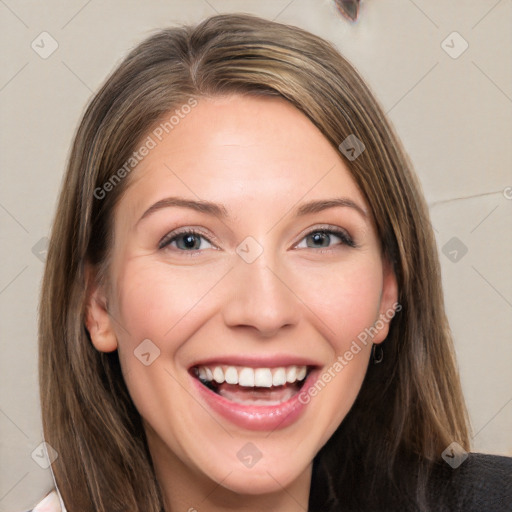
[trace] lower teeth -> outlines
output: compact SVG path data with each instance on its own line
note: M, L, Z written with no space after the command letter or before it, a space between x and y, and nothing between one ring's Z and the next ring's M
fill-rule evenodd
M267 388L262 391L255 390L241 391L237 390L233 391L227 390L219 390L220 395L227 399L238 403L247 404L253 404L258 403L266 405L276 405L288 400L296 393L296 389L289 387L280 389L270 390Z

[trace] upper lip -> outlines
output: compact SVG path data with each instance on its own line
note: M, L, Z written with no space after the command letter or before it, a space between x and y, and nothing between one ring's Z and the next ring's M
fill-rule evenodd
M238 366L256 368L275 368L295 365L302 366L318 367L322 364L310 358L296 355L279 354L273 355L251 355L234 354L230 355L216 356L199 360L190 365L190 369L200 366L212 366L219 365Z

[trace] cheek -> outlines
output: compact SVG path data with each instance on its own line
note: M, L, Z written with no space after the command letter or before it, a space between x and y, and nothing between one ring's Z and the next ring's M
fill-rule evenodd
M320 442L325 444L339 426L354 403L360 390L367 370L371 346L371 341L366 334L378 319L382 288L382 267L379 261L367 261L341 266L327 275L322 272L315 276L322 286L309 287L310 292L308 298L312 309L319 319L315 324L329 344L332 351L332 359L323 369L310 389L303 391L302 399L316 407L316 413L309 428L315 429L315 421L325 426Z
M301 289L305 302L314 313L311 317L316 326L330 346L332 355L329 363L323 369L309 396L305 395L303 399L321 403L318 414L322 422L329 426L324 433L323 441L326 441L339 425L353 404L360 390L368 365L371 343L367 333L379 317L383 281L381 261L375 253L367 256L333 265L331 269L321 268L314 270L310 268L307 272L309 287L305 279L301 280Z
M174 329L179 327L181 334L184 327L190 320L201 301L214 285L220 270L210 271L206 269L182 268L178 271L161 262L151 262L136 261L126 264L118 276L118 313L123 325L119 333L121 345L129 343L136 344L147 338L157 340L161 343L165 342L166 350L173 350L172 341L176 338Z
M363 331L374 324L379 315L383 282L382 277L382 266L378 258L372 257L333 265L330 269L324 268L315 270L309 269L306 279L301 279L300 293L304 301L322 322L316 322L319 327L323 324L322 333L337 353L345 351L347 346Z
M200 269L195 267L175 269L164 263L135 257L119 268L116 280L117 309L114 323L118 340L118 350L124 378L131 397L139 412L145 419L162 417L162 411L173 411L177 407L187 407L186 403L180 404L186 372L179 364L180 349L205 320L205 307L209 302L210 293L221 276L225 273L223 269ZM181 435L183 429L179 423L169 420L168 427L172 429L175 436Z

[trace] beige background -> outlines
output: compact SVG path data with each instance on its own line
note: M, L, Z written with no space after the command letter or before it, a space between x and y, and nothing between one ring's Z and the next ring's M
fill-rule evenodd
M389 114L414 163L424 187L438 241L448 312L454 334L464 389L473 423L473 451L512 455L512 376L511 367L512 297L512 172L511 128L512 124L512 2L508 0L371 0L363 1L359 22L351 23L339 15L331 0L283 0L97 1L37 1L1 0L0 7L3 55L0 73L0 99L3 111L2 117L0 210L1 240L0 298L2 349L0 373L1 390L0 401L0 511L28 510L51 486L51 474L38 466L31 456L42 440L37 384L36 336L37 300L44 263L32 252L41 253L40 240L48 234L70 142L87 100L127 51L154 29L185 22L195 22L216 12L245 11L303 27L333 41L362 73ZM59 43L56 51L45 60L30 47L33 40L43 52L40 34L45 30ZM463 48L465 40L469 46L458 58L451 58ZM47 38L43 48L50 49L51 40ZM468 250L462 258L462 243Z

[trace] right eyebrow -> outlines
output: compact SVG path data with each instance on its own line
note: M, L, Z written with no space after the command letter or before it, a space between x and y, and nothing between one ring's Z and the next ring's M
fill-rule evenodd
M146 210L137 222L137 224L143 219L155 212L164 208L173 207L182 207L192 209L199 212L209 214L219 218L224 218L228 217L227 210L224 205L202 200L193 200L177 197L167 197L155 203Z

